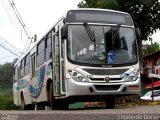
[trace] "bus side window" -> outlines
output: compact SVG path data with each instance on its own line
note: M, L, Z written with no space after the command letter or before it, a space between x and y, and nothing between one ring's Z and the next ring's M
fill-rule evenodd
M17 69L17 77L18 81L19 81L21 77L20 68L19 66Z
M30 54L28 54L25 58L25 62L24 71L24 75L25 75L29 74L30 70Z
M20 77L22 78L24 75L24 59L22 59L20 69Z
M35 53L31 58L31 66L32 78L35 76Z
M17 66L15 66L13 76L14 76L13 79L13 83L17 82Z
M38 67L44 63L44 59L45 55L44 57L45 49L45 41L43 40L38 44L37 49L37 59L35 60L37 60L36 64L37 62L37 67Z
M52 50L51 45L52 47L51 43L52 45L51 34L49 34L46 38L45 52L45 61L47 61L51 58Z

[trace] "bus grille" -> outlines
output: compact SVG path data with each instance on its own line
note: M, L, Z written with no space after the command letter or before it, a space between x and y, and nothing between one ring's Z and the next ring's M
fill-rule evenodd
M120 75L127 71L129 69L93 69L83 68L83 70L93 75Z
M101 82L101 81L105 82L104 78L89 78L94 82ZM122 78L110 78L109 81L118 81L122 80Z
M95 90L102 91L111 91L118 90L120 87L120 85L95 85L93 86L97 89Z

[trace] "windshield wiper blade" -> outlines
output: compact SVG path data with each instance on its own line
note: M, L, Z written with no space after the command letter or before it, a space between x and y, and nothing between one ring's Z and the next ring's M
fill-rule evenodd
M86 31L91 41L93 42L97 41L95 39L94 31L93 33L87 22L83 22L85 23L83 24Z

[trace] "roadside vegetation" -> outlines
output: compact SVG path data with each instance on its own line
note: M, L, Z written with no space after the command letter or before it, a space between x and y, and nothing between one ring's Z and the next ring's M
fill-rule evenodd
M13 110L18 109L13 103L13 97L12 92L12 88L4 89L5 88L2 89L1 87L0 92L0 110Z
M14 89L12 89L13 81L12 83L13 77L12 79L13 75L13 69L14 65L17 60L16 58L12 63L6 63L2 65L0 63L0 110L10 110L17 109L17 108L13 103L13 94L12 90Z

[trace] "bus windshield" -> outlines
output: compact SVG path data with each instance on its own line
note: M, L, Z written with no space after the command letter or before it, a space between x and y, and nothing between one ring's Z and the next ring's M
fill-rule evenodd
M89 30L90 28L90 33L94 36L95 40L91 40L90 36L86 30L85 26L82 24L71 24L73 25L68 25L68 57L71 61L79 63L88 64L105 65L112 64L110 65L123 64L132 63L137 61L137 57L136 46L134 30L132 27L115 26L97 25L92 25L88 24Z

